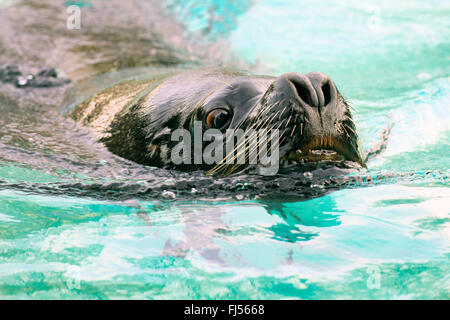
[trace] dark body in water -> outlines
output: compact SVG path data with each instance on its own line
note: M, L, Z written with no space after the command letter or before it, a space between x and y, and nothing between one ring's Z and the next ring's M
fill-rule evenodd
M102 91L78 105L70 114L73 119L93 128L99 140L105 144L109 150L120 156L145 165L184 170L209 169L213 168L215 164L189 163L174 164L171 160L171 151L179 141L172 141L171 134L177 129L186 129L187 132L194 133L194 122L201 123L204 129L214 129L224 132L228 129L242 129L244 133L251 130L278 129L280 133L279 156L282 162L300 165L306 161L319 161L326 160L339 162L352 161L364 165L359 149L358 138L349 108L331 80L324 73L314 72L304 75L297 73L290 73L277 77L248 75L237 71L221 68L201 68L156 76L142 81L131 80L124 81ZM201 141L203 151L212 141ZM196 140L192 136L190 149L194 151ZM222 165L224 172L232 170ZM236 153L241 152L238 141ZM252 137L249 142L251 149ZM254 144L257 149L256 137Z

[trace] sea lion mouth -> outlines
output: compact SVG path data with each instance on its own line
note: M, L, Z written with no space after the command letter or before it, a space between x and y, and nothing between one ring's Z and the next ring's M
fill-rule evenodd
M346 161L356 162L365 168L365 163L359 154L350 143L341 141L341 140L331 136L321 135L313 138L304 143L299 147L293 149L281 157L280 158L281 164L285 161L308 162L331 161L337 162Z

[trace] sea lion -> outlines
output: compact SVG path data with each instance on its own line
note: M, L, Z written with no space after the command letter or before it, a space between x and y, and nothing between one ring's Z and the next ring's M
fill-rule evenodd
M221 68L209 67L170 72L145 79L133 79L120 82L96 94L77 105L69 114L72 119L92 128L97 138L112 152L122 157L141 164L163 168L187 170L206 170L210 173L229 173L249 166L245 165L229 165L223 161L215 164L197 163L174 163L171 159L171 151L179 142L172 139L173 130L184 129L193 134L193 125L200 122L203 129L215 129L222 132L228 129L242 129L245 133L252 129L279 129L279 162L351 161L365 167L361 153L358 136L349 106L337 89L333 81L325 74L318 72L303 74L292 72L277 77L252 75L245 72ZM235 158L243 147L241 143L232 155L225 153L223 158ZM212 141L200 141L200 146L203 151ZM191 147L195 148L194 139L190 139Z

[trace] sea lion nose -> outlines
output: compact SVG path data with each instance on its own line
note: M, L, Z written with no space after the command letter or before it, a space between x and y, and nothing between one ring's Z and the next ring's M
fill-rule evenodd
M328 75L320 72L311 72L306 75L311 82L311 83L314 88L318 98L318 107L325 107L328 105L336 105L337 90L333 82Z
M276 81L275 87L289 96L293 96L311 107L322 108L330 104L336 103L337 92L334 83L326 74L319 72L312 72L305 75L298 73L287 73L279 77Z

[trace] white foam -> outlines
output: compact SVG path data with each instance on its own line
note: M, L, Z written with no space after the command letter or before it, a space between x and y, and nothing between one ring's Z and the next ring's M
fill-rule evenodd
M408 101L401 107L391 112L394 124L386 151L384 152L384 156L390 156L405 152L414 151L428 145L437 143L450 128L450 114L449 110L450 102L450 97L449 93L450 85L450 78L437 80L431 83L424 89L417 92L416 97Z

